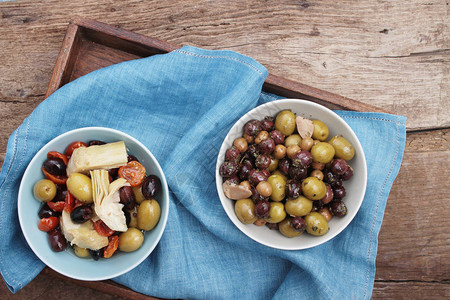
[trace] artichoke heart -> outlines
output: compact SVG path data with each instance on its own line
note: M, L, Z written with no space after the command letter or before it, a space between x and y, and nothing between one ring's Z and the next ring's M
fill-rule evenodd
M108 245L108 238L103 236L99 235L95 229L94 230L93 222L90 220L82 224L77 224L72 222L69 212L63 211L60 220L60 225L62 232L67 240L73 245L76 245L82 248L86 248L94 250L100 249Z
M126 219L123 210L122 212L123 205L120 201L119 189L124 186L129 186L129 184L124 178L120 178L109 184L109 173L105 170L95 170L90 172L91 176L93 192L94 208L96 214L111 230L124 232L127 231Z
M126 146L123 141L118 141L120 142L109 143L101 145L95 145L87 147L79 147L74 150L71 157L68 162L66 170L67 176L75 172L87 174L92 170L99 169L111 169L126 165L128 161Z

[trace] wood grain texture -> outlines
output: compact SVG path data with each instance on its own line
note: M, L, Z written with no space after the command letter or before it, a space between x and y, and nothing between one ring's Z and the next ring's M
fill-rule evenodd
M231 49L252 56L266 66L271 73L393 111L408 116L408 128L449 127L449 51L448 6L445 0L431 2L422 1L396 2L350 1L263 1L226 1L165 1L163 5L157 1L79 1L62 4L55 0L42 2L27 1L2 3L0 25L2 55L0 59L7 62L0 67L0 73L10 75L1 78L0 85L7 87L0 92L8 98L21 98L33 94L42 94L58 52L68 20L75 14L112 24L128 30L162 39L180 45L191 45L213 49Z
M3 162L8 137L43 99L70 19L76 15L108 23L124 29L181 45L191 45L211 49L231 49L253 57L267 67L270 73L383 108L408 117L407 126L409 131L417 131L408 135L402 168L392 188L379 238L376 278L373 299L393 299L418 298L441 299L449 298L450 283L448 206L449 174L450 78L449 1L382 1L267 1L169 0L165 2L129 0L29 1L0 2L0 166ZM52 282L48 274L40 274L33 282L16 295L9 294L4 285L0 285L0 295L7 295L8 299L30 299L38 291L37 298L54 293L68 299L79 299L78 295L97 297L107 294L108 285L99 285L100 294L83 287L62 283L55 288L45 287ZM86 42L83 46L88 51L92 45ZM86 51L86 59L95 52Z
M450 285L436 282L410 282L412 281L398 282L393 281L387 282L380 282L376 281L374 286L374 290L372 295L372 299L394 300L403 299L450 299Z
M46 94L47 97L64 85L95 70L120 62L140 58L148 57L157 54L164 54L179 48L180 46L118 28L105 23L79 17L75 17L70 23L67 30L60 50ZM263 91L276 94L282 97L294 99L306 99L323 105L331 109L340 109L358 111L381 112L386 114L386 110L313 87L277 76L269 74L262 87Z
M450 224L447 219L449 205L450 175L450 130L425 132L408 135L403 162L399 173L390 193L385 215L379 237L376 280L393 280L397 281L408 280L447 282L450 277Z

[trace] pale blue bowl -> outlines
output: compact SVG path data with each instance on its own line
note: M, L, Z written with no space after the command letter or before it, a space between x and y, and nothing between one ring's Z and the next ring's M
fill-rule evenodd
M166 226L169 209L169 192L165 176L159 164L153 155L144 145L134 138L117 130L100 127L87 127L73 130L56 137L44 146L32 159L23 176L19 190L18 199L18 212L20 224L24 235L29 245L36 255L49 267L65 276L80 280L92 281L110 279L123 274L133 269L149 256L158 243ZM42 232L38 228L39 219L38 214L41 204L33 195L33 186L39 180L44 178L41 167L49 151L58 151L62 153L69 144L74 141L82 141L87 142L94 139L107 142L124 141L130 154L134 155L146 168L148 174L153 174L161 178L162 189L155 198L159 202L161 209L161 218L154 230L146 232L143 244L137 251L126 253L119 253L108 259L100 259L96 262L91 258L80 258L75 255L70 247L59 253L52 251L49 244L46 232Z

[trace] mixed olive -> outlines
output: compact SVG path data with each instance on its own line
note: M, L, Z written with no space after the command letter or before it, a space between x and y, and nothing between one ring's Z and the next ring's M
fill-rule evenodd
M53 150L47 154L47 158L41 168L45 177L34 184L33 193L36 199L42 202L38 215L40 219L38 228L48 233L48 241L52 250L56 252L64 251L70 244L78 257L91 257L95 260L102 258L108 258L118 251L127 252L135 251L141 247L144 241L144 233L153 229L158 224L161 214L161 210L158 202L154 197L161 191L161 180L155 175L147 174L144 166L140 164L137 158L124 150L125 162L122 166L109 169L107 173L110 183L121 177L124 183L117 193L117 198L120 204L119 208L123 213L126 225L126 230L112 230L96 213L95 209L93 185L91 175L84 172L66 172L73 152L76 148L105 145L104 141L94 140L87 143L77 141L70 144L63 154ZM103 245L90 248L79 246L86 244L86 240L96 240L102 240ZM80 236L76 237L74 232L80 228L77 232ZM85 240L79 244L77 240Z
M295 115L291 110L282 110L275 117L267 116L262 120L251 119L244 126L242 136L235 139L232 146L225 153L225 159L218 170L223 179L223 188L225 196L235 201L234 209L239 220L245 224L265 225L271 229L277 230L286 237L297 237L305 231L317 237L326 234L329 229L329 222L334 216L343 217L348 213L344 199L346 192L343 182L352 178L354 170L348 162L355 156L355 150L351 143L340 134L329 139L329 128L323 121L306 119Z

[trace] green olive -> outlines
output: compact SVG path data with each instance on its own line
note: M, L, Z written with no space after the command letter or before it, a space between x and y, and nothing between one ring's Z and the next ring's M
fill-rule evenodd
M273 157L271 157L271 161L269 167L269 171L271 172L275 171L278 167L279 160L277 158Z
M134 251L138 249L142 246L144 240L144 236L142 232L139 230L135 228L130 228L125 232L121 233L119 236L119 245L118 247L120 251L126 252L130 252Z
M317 212L312 212L304 218L307 226L306 231L310 234L317 236L319 236L323 235L328 232L329 229L328 224L324 216Z
M135 186L132 187L132 190L135 196L136 203L139 204L146 200L142 193L142 183L141 185Z
M289 215L301 217L306 215L311 212L311 211L313 207L313 201L301 195L297 199L287 200L285 206L286 211Z
M343 159L347 161L351 160L354 156L355 154L355 150L352 144L346 139L341 135L337 136L335 136L328 142L332 145L335 150L335 155L338 157Z
M276 116L275 123L275 129L278 130L286 136L288 136L292 134L295 130L296 126L295 115L292 111L288 110L283 110Z
M284 142L285 147L288 148L290 146L295 145L300 146L302 139L299 134L293 134L287 137L286 138Z
M235 202L235 211L236 215L241 222L245 224L250 224L256 221L257 217L255 213L255 205L251 199L245 198L247 199L241 199Z
M50 180L46 179L42 179L37 182L36 183L33 188L34 197L43 202L48 202L54 199L57 189L55 183L54 183Z
M328 138L329 132L329 130L326 124L319 120L313 120L312 122L314 126L313 135L312 133L312 138L320 141L324 141Z
M138 208L137 213L137 222L138 228L147 231L152 230L156 226L159 221L161 213L160 206L156 200L152 199L150 200L146 200L141 203Z
M82 202L87 203L93 203L93 196L91 179L87 176L83 174L79 173L72 173L68 178L66 183L68 191L77 199Z
M324 182L315 177L307 177L302 183L302 192L308 199L313 200L318 200L323 199L326 193L326 186Z
M285 192L286 181L282 176L278 175L272 175L268 178L267 182L272 186L272 193L270 197L273 201L280 201L284 199L286 195Z
M277 175L281 176L284 180L285 181L287 182L288 179L285 174L283 174L280 170L276 170L271 174L273 175Z
M269 213L269 218L268 216L267 222L272 223L278 223L285 219L286 215L286 214L283 203L281 202L270 202L271 205Z
M278 227L280 232L285 236L290 238L298 236L302 234L303 232L304 231L300 231L300 232L293 229L291 225L291 218L288 217L279 223Z
M312 147L311 152L313 159L314 162L325 163L325 164L331 161L335 155L335 151L334 147L330 144L326 142L318 142Z
M77 256L81 258L85 258L90 256L89 250L85 248L80 247L76 245L74 245L73 248L74 252Z

